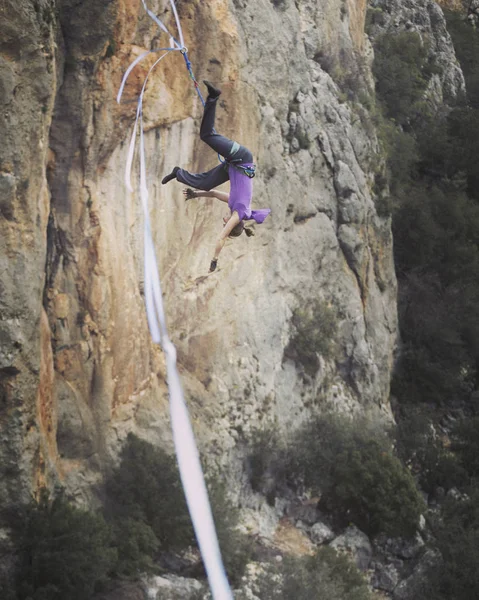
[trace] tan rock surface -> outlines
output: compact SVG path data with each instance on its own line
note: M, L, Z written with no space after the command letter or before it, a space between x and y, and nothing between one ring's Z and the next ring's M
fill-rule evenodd
M390 420L388 397L392 354L396 336L396 287L389 220L377 215L372 194L377 139L359 107L347 101L331 76L368 71L371 53L364 32L366 1L265 2L215 0L181 3L179 12L195 75L222 84L217 129L251 148L258 164L253 205L272 207L272 214L251 239L244 236L226 244L216 273L207 272L225 208L209 199L185 203L178 183L161 186L160 180L176 163L197 171L215 166L216 156L199 141L200 105L179 53L166 57L153 73L145 98L145 131L152 221L170 333L178 350L179 366L194 425L208 463L229 466L232 455L257 427L274 420L282 431L292 431L313 412L331 404L344 411L369 410ZM170 445L165 369L161 351L150 343L143 302L142 216L137 192L129 195L122 180L138 92L154 56L149 57L131 74L121 106L114 101L123 73L134 58L162 40L138 1L78 2L42 0L36 12L26 0L5 0L1 6L0 64L3 141L0 151L0 264L2 271L0 336L0 430L4 444L0 452L0 503L9 504L27 496L35 487L61 482L79 502L91 501L91 491L116 458L121 442L131 430L156 443ZM291 337L290 320L294 309L317 297L334 309L338 325L335 358L321 358L317 376L309 381L283 352ZM172 26L168 2L156 0L149 5Z

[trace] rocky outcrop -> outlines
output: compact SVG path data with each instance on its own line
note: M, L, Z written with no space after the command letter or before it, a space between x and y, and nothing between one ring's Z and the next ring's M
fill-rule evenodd
M288 1L257 6L249 2L217 0L180 6L180 16L196 74L222 83L223 91L217 129L251 147L260 170L255 182L255 205L272 206L272 215L251 240L240 238L223 250L219 271L208 276L206 272L223 211L210 200L184 205L178 185L158 186L162 174L176 164L200 170L214 165L214 154L206 151L197 137L201 109L179 55L169 56L154 73L145 101L145 126L153 225L171 336L177 346L184 385L197 433L211 463L229 462L229 452L265 421L275 418L282 429L294 429L313 410L330 403L345 411L369 409L389 419L388 396L390 370L396 330L395 282L389 221L377 216L371 193L371 164L378 145L351 105L346 104L335 81L319 66L324 57L348 70L369 50L364 34L365 2L295 3ZM141 219L136 194L129 196L121 180L136 96L154 56L136 69L128 84L123 105L113 102L124 69L143 49L157 45L157 31L139 2L83 2L39 0L32 4L7 2L1 53L3 117L7 132L1 152L2 219L1 422L3 445L2 504L14 503L39 486L60 483L79 501L87 502L129 430L158 443L170 443L162 353L150 343L143 309ZM307 379L283 353L292 334L290 320L293 310L318 297L332 309L337 327L334 356L320 358L317 376ZM151 8L169 22L168 2L151 2Z
M0 456L0 503L1 507L27 499L30 490L42 479L42 473L52 458L50 441L53 431L55 418L52 408L53 361L49 342L49 328L42 302L45 278L46 242L49 211L49 194L46 176L52 110L55 96L56 76L54 65L55 16L51 3L28 3L4 2L1 9L0 64L0 118L2 137L0 152L0 261L2 274L0 288L0 429L1 433Z
M353 525L349 527L331 543L331 547L340 552L344 552L353 558L358 568L363 571L367 570L371 561L372 555L372 546L366 534L365 534Z
M144 116L152 221L171 339L176 344L184 389L206 465L229 474L231 498L241 501L242 527L285 551L304 555L338 535L323 521L315 503L299 508L282 498L274 508L249 489L241 456L256 430L270 423L287 436L317 411L332 407L346 413L368 412L377 419L390 421L389 386L397 330L396 291L390 219L378 213L373 182L382 158L373 123L357 94L372 94L371 45L365 33L366 0L303 1L197 0L178 4L186 41L197 78L220 82L223 92L218 109L217 129L251 148L258 166L254 206L271 206L272 214L252 238L241 237L227 243L215 274L206 273L225 210L211 200L184 202L179 184L159 185L162 176L178 163L194 171L213 167L217 157L198 140L201 107L179 54L168 56L156 69L147 88ZM143 50L159 46L160 36L138 0L5 0L0 8L0 119L3 129L0 163L0 525L8 523L7 509L20 503L41 487L63 486L77 503L95 503L97 490L130 430L158 445L171 446L164 362L160 349L152 345L145 320L142 273L142 220L137 192L129 195L122 181L138 93L155 55L145 60L130 77L121 106L114 101L124 70ZM374 22L371 36L405 30L418 31L440 69L432 78L428 92L439 103L455 103L465 89L439 5L429 0L373 0L370 5L383 16ZM374 549L363 533L350 527L330 545L347 549L363 570L369 568L374 587L398 598L412 597L422 576L420 535L413 545L391 540ZM317 351L317 369L312 373L286 350L296 338L291 316L319 301L336 331L327 351ZM117 597L152 597L163 593L196 594L198 583L172 578L124 588ZM173 27L168 0L151 0L151 8ZM5 532L0 531L1 552L11 552Z
M437 72L431 76L428 88L428 96L437 109L445 104L452 106L465 95L465 82L461 68L455 56L454 49L443 12L439 3L431 0L371 0L371 9L374 14L373 23L369 33L373 38L386 33L390 34L402 31L415 32L419 34L428 52L429 61L435 68ZM451 3L443 2L446 8L455 8Z

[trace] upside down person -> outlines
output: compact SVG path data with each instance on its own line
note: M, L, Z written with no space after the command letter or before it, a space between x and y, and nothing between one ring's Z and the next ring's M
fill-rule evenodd
M214 150L225 158L225 162L206 172L194 174L175 166L171 173L163 178L162 184L166 184L173 179L199 190L187 189L183 192L187 200L200 197L215 198L228 204L230 212L224 220L224 227L216 245L214 256L210 264L210 273L216 269L219 255L225 243L227 237L238 237L244 230L248 236L253 235L253 230L244 227L244 221L253 220L257 223L262 223L271 211L267 209L251 210L251 202L253 190L252 180L255 168L251 152L245 147L217 133L214 128L216 104L221 92L207 81L203 81L208 90L208 96L205 104L203 117L200 130L200 138ZM230 194L212 189L215 188L230 179Z

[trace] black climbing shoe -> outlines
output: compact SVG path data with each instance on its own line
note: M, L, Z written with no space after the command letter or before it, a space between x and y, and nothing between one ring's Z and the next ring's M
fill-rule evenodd
M208 90L208 98L215 99L219 97L221 93L221 90L217 88L207 80L203 80L203 82L207 88Z
M179 169L179 167L177 166L175 166L170 174L169 174L162 179L162 183L163 185L176 178L176 175Z

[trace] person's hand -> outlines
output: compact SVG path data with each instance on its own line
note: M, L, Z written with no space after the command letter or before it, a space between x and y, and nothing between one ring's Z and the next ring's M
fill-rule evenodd
M211 273L212 272L217 268L217 265L218 259L215 259L211 260L209 272Z
M190 188L185 188L183 191L183 195L185 196L185 200L190 200L196 198L196 195L194 190Z

